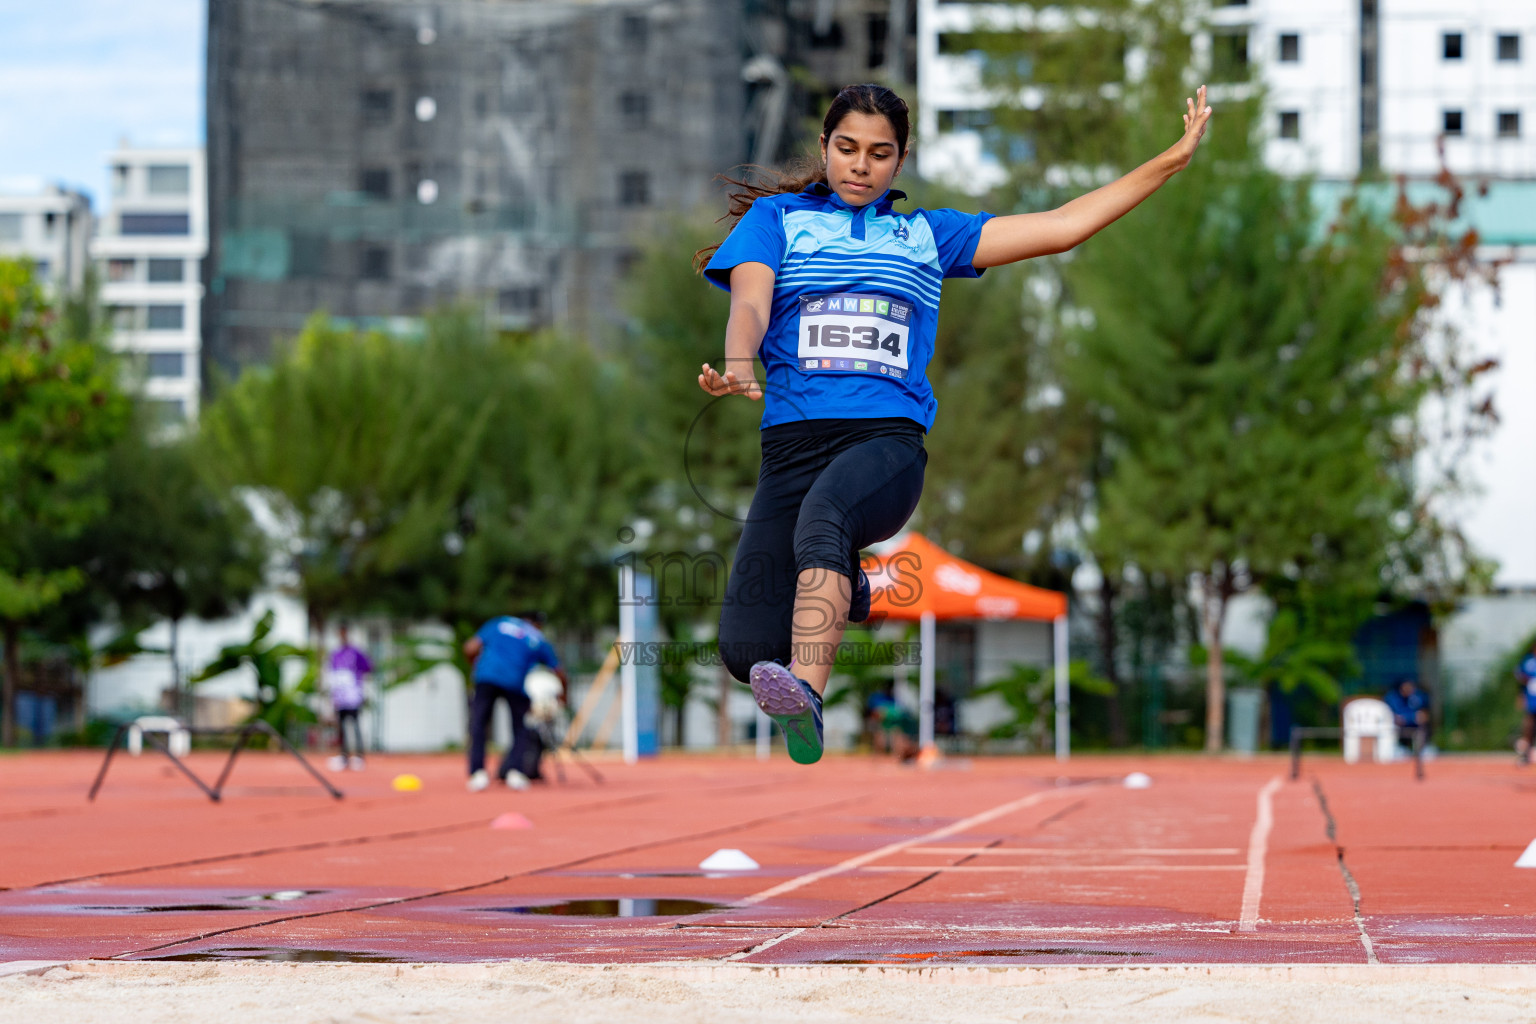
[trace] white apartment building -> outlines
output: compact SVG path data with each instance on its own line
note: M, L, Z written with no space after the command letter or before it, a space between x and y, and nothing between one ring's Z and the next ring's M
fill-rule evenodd
M145 396L163 424L173 424L196 418L200 393L201 315L201 264L208 247L205 159L203 149L137 149L124 146L108 155L113 204L101 221L90 252L99 267L102 284L101 300L114 317L113 346L131 355Z
M1449 164L1458 174L1507 180L1536 178L1536 3L1525 0L1218 0L1207 13L1210 30L1196 35L1196 54L1219 54L1255 64L1268 97L1269 164L1284 173L1310 173L1324 179L1352 179L1367 164L1392 174L1431 177L1439 170L1438 143L1443 135ZM976 126L996 99L981 88L980 56L959 51L950 41L977 29L1063 31L1082 21L1066 6L1052 7L939 0L918 0L918 164L921 174L979 193L1003 178L1003 168L983 150ZM1018 99L1028 107L1039 101L1028 87ZM1135 49L1127 54L1128 73L1135 74Z
M93 220L90 200L82 194L55 185L31 195L0 195L0 258L31 258L38 278L46 284L68 290L78 289L83 284Z

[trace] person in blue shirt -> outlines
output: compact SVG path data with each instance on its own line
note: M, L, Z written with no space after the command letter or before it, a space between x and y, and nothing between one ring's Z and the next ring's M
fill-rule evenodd
M552 669L565 687L568 679L550 642L541 631L545 616L538 612L524 612L520 617L502 616L487 621L462 647L472 666L473 692L470 709L469 790L483 791L491 782L484 768L486 743L497 700L506 700L510 713L512 742L496 774L512 789L525 789L538 774L539 747L536 736L524 723L531 704L523 682L533 666L541 664Z
M1522 764L1529 764L1533 744L1536 740L1536 645L1533 645L1516 666L1515 675L1520 686L1524 718L1521 737L1517 740L1516 747L1518 757Z
M1404 678L1384 695L1384 701L1392 711L1400 739L1404 742L1412 744L1418 731L1423 730L1426 743L1430 726L1430 699L1413 678Z
M814 763L822 754L821 699L846 622L867 620L872 594L858 561L860 549L898 533L918 504L927 457L923 442L937 408L925 371L933 355L942 280L978 277L986 268L1070 250L1133 209L1190 162L1211 116L1203 86L1187 104L1182 138L1165 152L1109 184L1051 211L997 217L945 209L898 211L905 194L890 188L908 155L909 108L896 93L875 84L843 88L828 109L820 138L821 163L808 174L763 185L734 180L728 215L737 221L725 241L696 255L708 280L731 294L722 371L704 363L697 384L711 396L739 395L764 402L759 480L729 577L719 626L719 650L731 674L750 685L760 707L779 723L794 761ZM765 380L755 379L755 358L761 358Z

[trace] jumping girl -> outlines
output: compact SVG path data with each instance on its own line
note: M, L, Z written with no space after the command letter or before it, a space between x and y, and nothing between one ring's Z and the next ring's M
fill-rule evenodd
M846 623L867 620L872 594L858 561L860 549L898 533L918 504L927 457L923 444L937 405L925 373L934 348L942 279L979 276L986 268L1070 250L1130 211L1189 163L1211 118L1204 85L1187 105L1183 137L1168 150L1123 177L1052 211L999 217L948 210L895 211L904 194L890 188L908 156L909 108L896 94L875 84L843 88L827 111L820 140L821 164L812 174L765 187L736 182L729 215L740 219L703 268L707 279L731 294L723 373L704 363L697 383L712 396L738 394L764 402L759 479L725 593L718 648L734 677L749 684L760 707L781 726L793 761L812 764L822 756L822 697ZM756 381L753 358L761 355L767 383Z

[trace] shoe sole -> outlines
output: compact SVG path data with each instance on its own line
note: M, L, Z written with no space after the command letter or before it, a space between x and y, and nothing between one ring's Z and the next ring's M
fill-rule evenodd
M783 666L773 662L763 662L754 665L749 675L749 684L759 707L779 726L785 737L787 749L792 760L800 764L811 764L820 760L824 748L816 730L814 709L799 680Z

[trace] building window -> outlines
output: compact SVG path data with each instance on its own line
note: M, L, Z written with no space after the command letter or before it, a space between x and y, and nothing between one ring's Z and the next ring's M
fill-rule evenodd
M185 357L183 352L156 352L148 354L146 364L147 376L151 378L182 378L185 374Z
M22 214L17 213L0 213L0 242L18 242L22 240L23 230Z
M146 404L153 424L160 427L168 427L180 425L186 418L185 403L179 399L151 399Z
M1212 41L1212 76L1215 81L1224 82L1233 82L1246 80L1249 74L1248 59L1248 37L1246 32L1225 32L1213 34Z
M382 245L369 245L364 247L361 258L360 275L363 280L372 281L388 281L390 277L390 250Z
M127 236L159 235L168 236L184 236L190 234L190 215L186 213L125 213L120 214L120 226L121 234Z
M1461 60L1463 56L1463 35L1458 32L1452 33L1448 32L1442 34L1442 56L1444 60Z
M182 196L190 194L190 167L186 165L150 165L147 169L147 190L150 195L169 196Z
M648 205L650 201L649 176L645 171L626 171L620 175L619 201L621 206L631 207Z
M1284 62L1300 62L1300 38L1298 33L1282 33L1279 37L1279 61Z
M1442 117L1442 133L1448 136L1461 136L1463 132L1463 112L1459 110L1444 110Z
M842 49L846 42L843 26L839 21L833 20L828 25L825 31L818 32L813 24L810 39L810 49ZM940 35L941 53L944 36Z
M181 259L168 259L150 258L148 262L148 281L152 283L166 283L181 282L185 280L185 261Z
M1520 137L1520 115L1518 111L1502 111L1497 113L1497 134L1499 138L1507 138L1514 139Z
M107 261L107 278L109 282L127 282L135 280L137 264L135 259L115 258Z
M1279 115L1279 137L1285 139L1299 139L1300 135L1299 124L1300 113L1296 111L1281 111Z
M520 316L528 315L537 311L540 305L542 296L541 289L536 286L521 286L501 290L498 297L498 305L501 315Z
M34 278L40 283L46 284L50 280L51 272L51 266L50 261L43 259L38 259L34 261Z
M649 33L649 19L643 14L626 14L622 17L620 27L622 39L626 47L631 50L642 51L647 48Z
M392 90L376 89L364 90L362 97L362 114L365 127L381 127L389 125L393 118L393 94Z
M391 176L389 170L374 168L362 170L360 177L360 191L370 199L379 200L389 200L391 192Z
M943 133L975 131L989 127L992 122L991 112L984 109L964 110L946 110L942 109L937 112L938 130Z
M151 331L164 330L181 330L184 326L184 306L178 305L151 305L147 307L146 322L146 329Z
M648 125L650 105L648 93L630 91L623 93L620 97L620 112L625 127L629 129L644 129Z
M1516 34L1498 34L1496 48L1497 60L1503 62L1518 62L1520 58L1520 36Z
M866 63L866 68L875 69L882 67L886 61L886 52L889 34L889 17L883 13L871 13L866 18L868 47Z
M114 164L112 168L112 187L113 195L120 197L127 194L130 174L130 168L125 164Z

